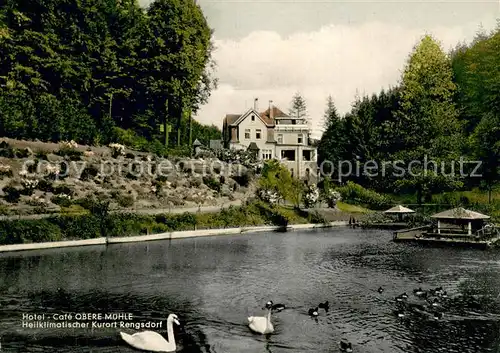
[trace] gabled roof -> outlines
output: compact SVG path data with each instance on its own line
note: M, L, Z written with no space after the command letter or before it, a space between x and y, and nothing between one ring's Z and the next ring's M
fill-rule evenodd
M397 205L383 212L386 213L414 213L415 211L405 207L401 205Z
M227 114L225 118L225 121L226 119L228 125L236 126L238 125L247 117L252 113L258 117L259 117L262 122L267 126L274 126L274 122L267 118L267 119L263 117L263 116L253 109L249 109L248 111L243 114L239 115L235 114Z
M468 210L461 207L456 208L438 213L431 216L431 218L442 219L466 219L471 220L488 219L491 217L474 211Z
M290 116L286 114L278 108L273 106L272 108L273 110L273 118L290 118ZM260 113L263 118L269 120L267 121L271 121L269 113L270 113L270 109L268 108L267 110L261 113Z
M238 118L242 115L240 114L226 114L224 121L229 125L231 125L238 120Z

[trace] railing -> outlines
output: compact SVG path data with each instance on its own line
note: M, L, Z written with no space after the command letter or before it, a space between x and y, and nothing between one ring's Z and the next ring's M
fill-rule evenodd
M275 131L309 131L309 126L305 124L279 124L275 125Z
M482 228L476 231L475 234L478 236L486 237L487 236L500 236L500 231L496 226L492 225L487 225Z
M425 231L430 229L430 226L426 225L425 226L421 226L408 229L400 230L397 231L393 233L393 238L396 239L405 238L407 239L416 237L420 235L425 232Z

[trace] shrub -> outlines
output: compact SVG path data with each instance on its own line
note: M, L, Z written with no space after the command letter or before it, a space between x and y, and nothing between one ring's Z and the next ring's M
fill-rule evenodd
M322 224L324 224L328 223L324 216L319 213L318 211L313 211L315 212L309 213L308 217L308 221L311 223Z
M74 191L70 186L66 185L58 185L53 188L52 192L57 195L64 194L70 196L74 195Z
M337 204L337 202L341 200L342 199L341 194L333 189L331 189L325 193L323 197L324 199L327 203L329 208L335 208Z
M49 219L52 223L58 226L62 231L62 235L67 239L85 239L96 238L101 236L101 220L97 217L93 215L79 215L77 216L61 215Z
M83 155L83 152L82 152L77 149L78 147L77 143L75 141L71 140L72 141L64 141L60 143L60 147L58 151L54 153L60 156L67 157L71 160L75 161L80 160Z
M257 192L258 197L263 201L268 203L271 204L277 204L280 199L278 194L276 191L269 189L259 189Z
M44 213L45 209L45 208L47 205L46 200L38 196L34 195L31 196L31 197L27 199L26 203L31 206L41 208L41 211L43 211L38 213Z
M391 206L392 202L389 198L378 193L374 191L366 189L361 186L350 181L348 181L346 185L338 188L343 200L347 202L360 205L365 206L372 209L379 210L384 209Z
M0 144L0 157L11 158L15 158L15 152L14 150L7 142L3 141Z
M204 176L203 179L203 183L209 187L209 188L218 192L222 191L221 190L221 185L220 181L219 181L212 176Z
M314 207L319 200L319 190L315 184L310 184L307 188L305 192L304 199L304 204L306 208L310 208Z
M160 183L165 182L168 180L168 177L164 175L160 175L156 177L156 182Z
M16 203L19 201L21 194L20 190L10 185L7 186L2 189L2 190L5 194L4 198L7 202L12 203Z
M35 179L31 179L25 178L21 180L21 184L23 188L20 192L24 195L32 195L37 186L38 186L39 180Z
M81 176L80 175L81 180L87 181L92 179L96 177L99 173L98 169L94 166L93 165L89 165L82 171Z
M61 195L55 195L51 197L51 202L62 207L70 207L72 204L71 198L69 195L63 194L59 194Z
M26 158L34 154L30 148L24 148L22 149L14 149L14 153L16 158Z
M247 173L243 173L240 175L236 175L232 176L232 179L236 181L239 185L243 187L247 187L252 179L252 174L249 172L245 172Z
M120 207L128 208L133 206L134 204L134 197L131 195L125 195L120 193L115 197L117 202Z
M48 160L48 156L49 152L45 151L40 151L36 152L36 155L35 155L37 159L42 160L48 161L46 160Z
M44 220L14 220L0 221L0 244L16 244L36 242L55 241L61 240L61 230L59 227L48 220L42 219Z
M136 175L131 173L132 172L127 172L126 176L124 176L128 179L132 180L136 180L139 178Z
M37 187L38 190L46 192L53 192L53 183L44 179L41 179L38 184Z
M8 165L7 165L0 163L0 179L2 179L4 177L12 177L13 175L13 173L11 167Z
M256 155L250 151L246 150L224 149L214 150L213 152L218 159L224 162L229 163L235 163L240 164L248 168L256 170L260 168L261 164Z
M111 151L113 158L117 158L120 156L126 155L125 154L125 146L121 144L116 143L112 143L108 146L111 150Z

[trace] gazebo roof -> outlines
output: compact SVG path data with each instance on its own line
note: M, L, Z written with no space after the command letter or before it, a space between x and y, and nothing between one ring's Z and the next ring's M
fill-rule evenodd
M251 142L248 148L248 150L259 151L259 148L255 142Z
M415 211L401 205L397 205L383 212L386 213L400 214L411 213L415 213Z
M203 144L197 139L193 142L193 146L203 146Z
M445 211L432 215L431 218L442 219L458 219L475 220L488 219L491 217L480 213L465 209L460 207Z

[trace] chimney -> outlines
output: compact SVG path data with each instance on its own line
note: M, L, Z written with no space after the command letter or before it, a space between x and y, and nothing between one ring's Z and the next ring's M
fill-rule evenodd
M258 106L258 98L255 98L254 101L254 110L256 110L257 112Z
M273 108L273 104L272 106L273 101L271 99L269 102L269 116L270 120L273 120L274 119Z

